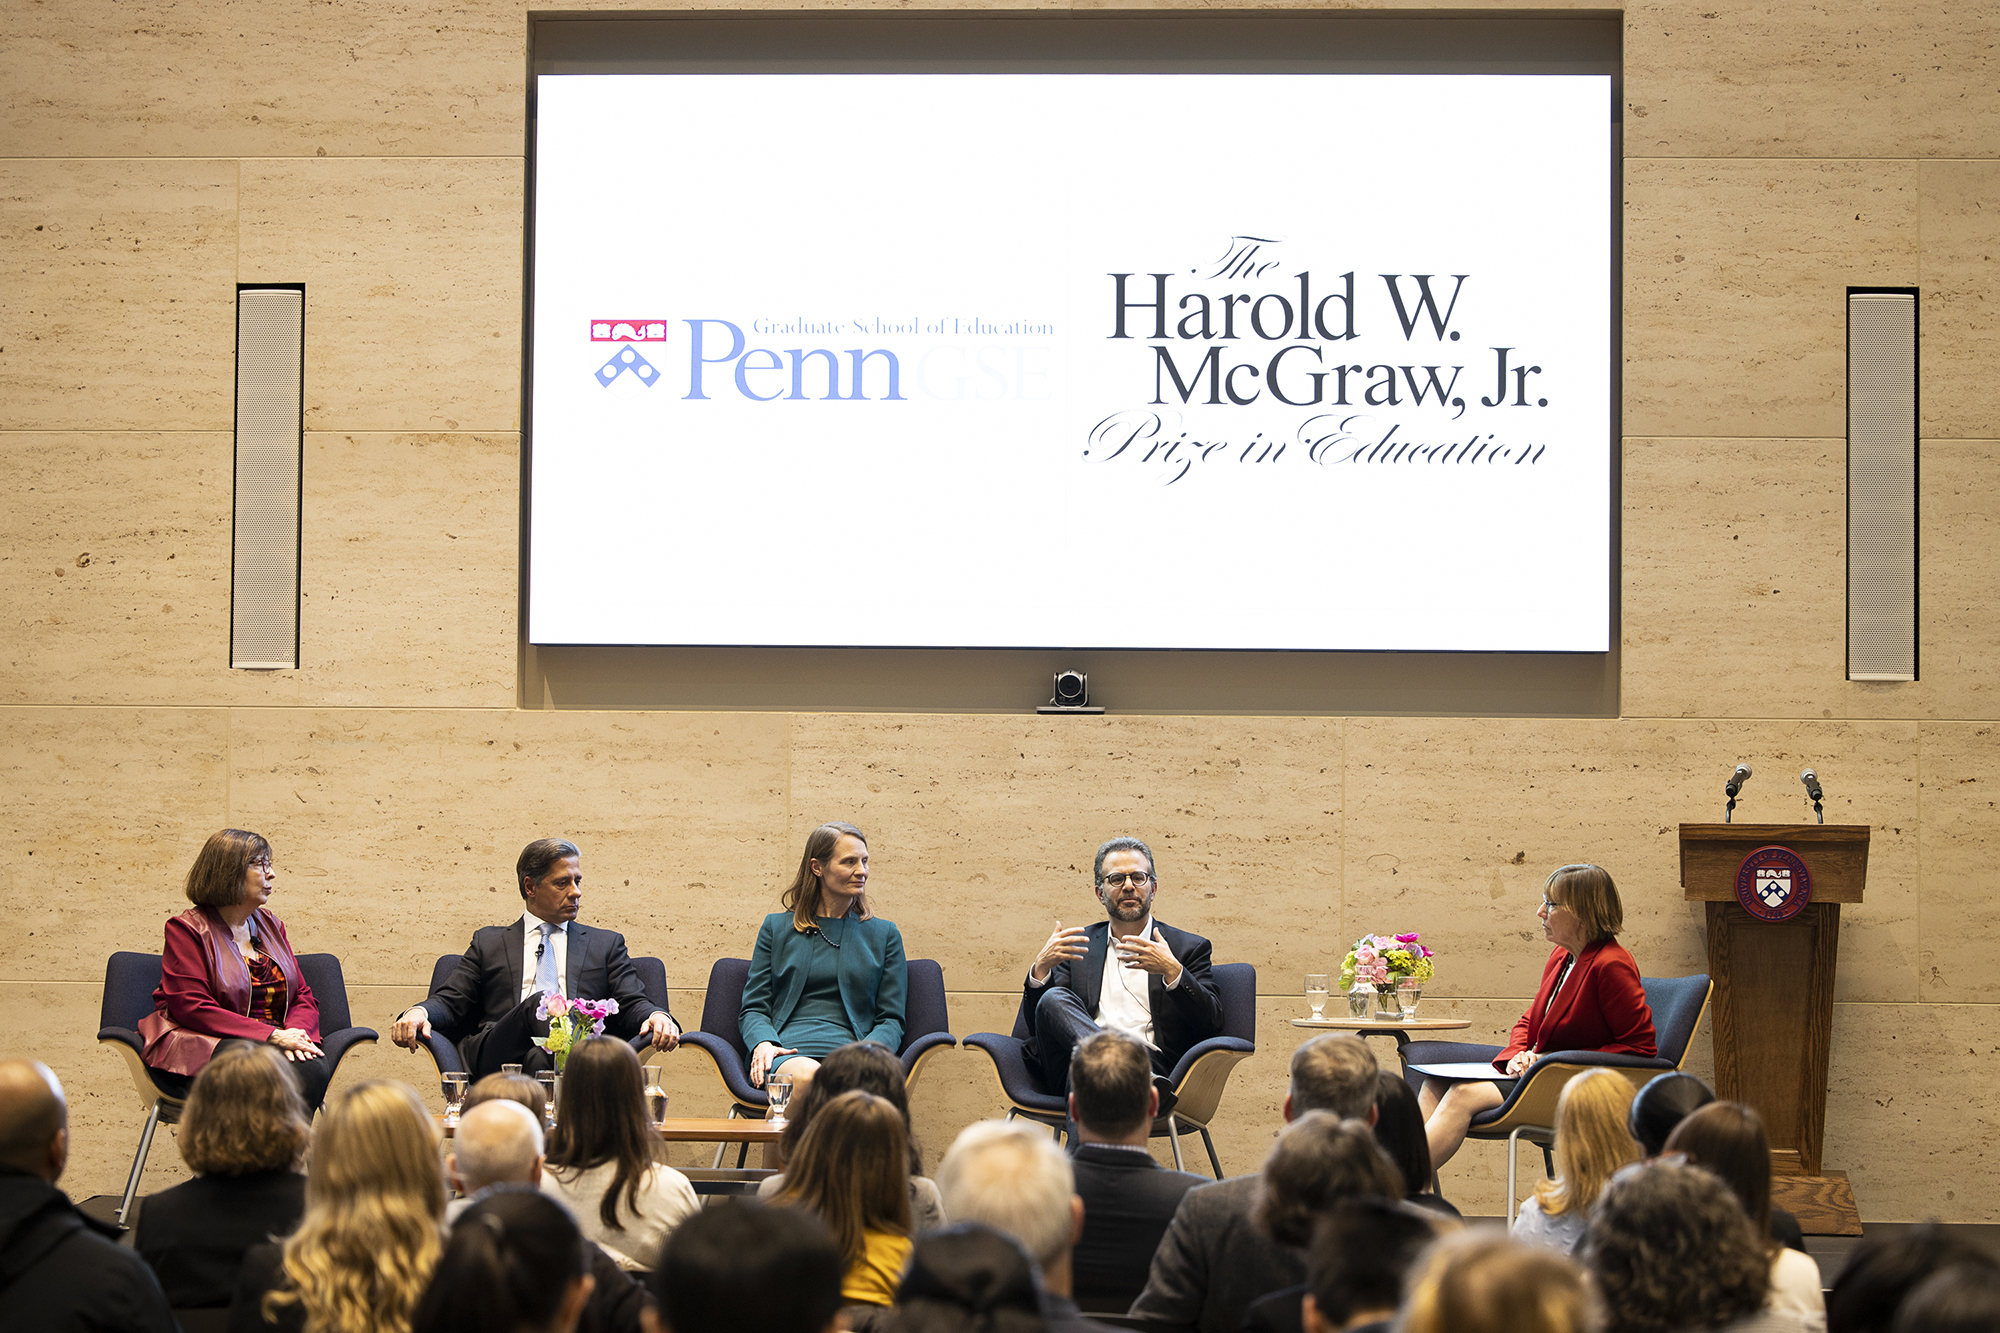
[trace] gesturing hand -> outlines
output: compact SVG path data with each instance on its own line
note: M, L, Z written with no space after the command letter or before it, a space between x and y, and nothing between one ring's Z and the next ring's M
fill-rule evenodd
M1155 926L1149 935L1113 936L1112 941L1122 965L1170 979L1176 978L1181 966L1178 960L1174 957Z
M797 1053L796 1048L782 1048L775 1043L767 1041L759 1044L752 1053L748 1074L750 1083L756 1087L763 1087L771 1062L779 1056Z
M1064 961L1072 961L1086 956L1087 931L1082 927L1064 928L1058 919L1055 929L1031 965L1031 974L1038 983L1047 981L1054 967Z

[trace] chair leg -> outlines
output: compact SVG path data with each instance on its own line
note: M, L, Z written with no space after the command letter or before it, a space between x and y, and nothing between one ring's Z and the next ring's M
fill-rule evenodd
M1521 1126L1513 1130L1508 1136L1508 1157L1506 1218L1510 1229L1515 1219L1517 1199L1518 1141L1527 1126Z
M160 1103L156 1100L151 1109L142 1130L139 1143L116 1218L120 1226L125 1225L149 1154L151 1144L160 1116Z
M1204 1126L1199 1130L1210 1159L1215 1180L1221 1180L1222 1178L1219 1160L1208 1129Z
M1176 1170L1184 1170L1184 1165L1182 1151L1174 1117L1169 1114L1168 1119L1168 1129L1173 1158Z
M728 1144L726 1140L718 1142L711 1169L722 1169ZM727 1111L725 1119L733 1119L741 1117L738 1106L732 1102Z

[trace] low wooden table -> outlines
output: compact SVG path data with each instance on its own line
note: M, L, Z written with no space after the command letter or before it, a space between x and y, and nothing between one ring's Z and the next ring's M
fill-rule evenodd
M1350 1031L1362 1036L1385 1035L1395 1036L1399 1060L1403 1059L1403 1052L1409 1043L1409 1032L1440 1032L1461 1030L1471 1027L1470 1019L1359 1019L1331 1016L1319 1018L1295 1018L1289 1021L1295 1027L1319 1030Z
M656 1133L665 1142L714 1142L719 1144L736 1143L743 1145L743 1153L747 1154L748 1144L776 1144L784 1127L759 1119L724 1117L668 1118ZM455 1126L443 1123L443 1116L433 1116L446 1139L454 1136Z
M689 1180L698 1197L755 1195L762 1180L781 1174L775 1170L688 1167L679 1169Z

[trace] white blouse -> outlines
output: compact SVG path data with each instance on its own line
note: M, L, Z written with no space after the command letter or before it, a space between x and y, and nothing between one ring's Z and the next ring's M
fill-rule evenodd
M680 1222L700 1209L700 1203L686 1175L672 1168L656 1162L640 1185L636 1213L621 1188L615 1213L622 1229L605 1225L599 1208L615 1177L617 1168L615 1161L584 1169L544 1167L540 1189L567 1204L586 1238L602 1247L623 1270L649 1270L654 1266L666 1238Z

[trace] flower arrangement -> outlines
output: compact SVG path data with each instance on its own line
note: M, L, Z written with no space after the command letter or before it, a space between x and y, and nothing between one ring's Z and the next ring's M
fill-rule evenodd
M1358 939L1341 966L1340 985L1344 991L1358 983L1370 984L1379 992L1393 992L1398 981L1406 977L1424 981L1433 977L1433 951L1420 943L1420 934L1414 932L1394 935L1365 935Z
M620 1010L616 999L594 1000L568 1000L559 993L545 992L537 1006L536 1017L549 1023L548 1036L532 1038L534 1044L548 1051L554 1060L558 1071L564 1070L570 1051L588 1036L603 1035L606 1018Z

